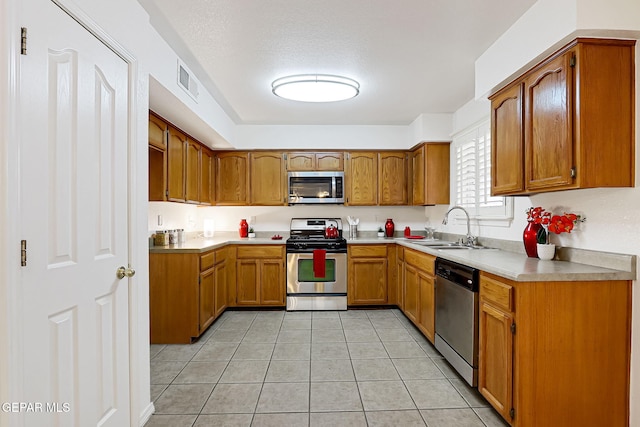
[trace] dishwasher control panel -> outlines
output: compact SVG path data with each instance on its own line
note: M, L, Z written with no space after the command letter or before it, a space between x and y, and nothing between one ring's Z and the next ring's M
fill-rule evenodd
M460 286L464 287L474 292L478 292L479 280L479 270L471 267L438 257L435 262L435 273L437 277L441 277Z

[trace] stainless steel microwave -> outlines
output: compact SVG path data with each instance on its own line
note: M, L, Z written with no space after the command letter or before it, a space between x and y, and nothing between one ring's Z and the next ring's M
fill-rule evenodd
M289 204L344 204L344 172L340 171L322 171L306 172L288 172L288 180Z

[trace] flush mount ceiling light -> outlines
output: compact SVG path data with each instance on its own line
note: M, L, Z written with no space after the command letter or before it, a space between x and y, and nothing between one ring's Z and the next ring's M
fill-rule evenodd
M360 86L358 82L352 79L340 76L316 74L310 74L306 75L298 75L283 77L272 82L272 92L277 96L290 100L308 102L331 102L344 100L352 98L358 95Z

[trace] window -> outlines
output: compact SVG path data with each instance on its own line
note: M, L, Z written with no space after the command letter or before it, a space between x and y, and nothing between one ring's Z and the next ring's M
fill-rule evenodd
M486 119L469 128L454 135L452 144L454 152L453 166L454 172L453 176L455 182L453 186L455 204L464 207L471 216L479 220L511 220L513 216L513 209L512 198L491 196L491 134L490 121Z

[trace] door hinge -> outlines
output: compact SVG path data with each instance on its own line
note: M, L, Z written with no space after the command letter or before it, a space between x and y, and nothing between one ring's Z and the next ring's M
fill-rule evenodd
M515 334L516 332L516 326L515 322L511 324L511 330L512 334Z
M575 178L576 176L576 169L574 166L572 169L571 167L570 174L571 178Z
M513 408L511 408L509 412L510 417L513 419L515 418L515 409Z
M283 155L284 160L287 160L287 155L285 152Z
M27 265L27 241L25 240L21 240L21 266L23 266L23 267Z
M27 53L27 28L25 27L21 27L21 55L26 55Z
M575 67L576 63L576 58L575 54L573 55L572 56L570 60L570 67Z

